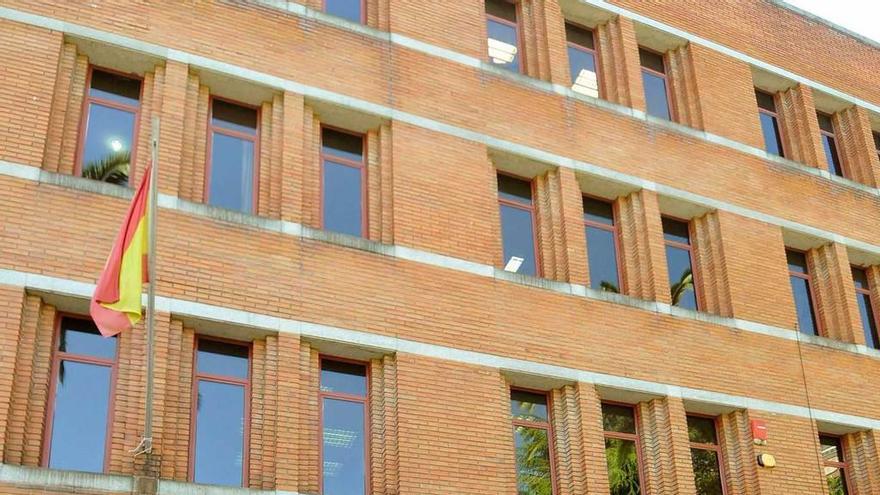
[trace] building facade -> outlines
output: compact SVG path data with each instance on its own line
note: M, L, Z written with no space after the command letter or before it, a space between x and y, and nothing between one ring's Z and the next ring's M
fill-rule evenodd
M0 0L0 493L381 495L476 494L570 495L581 494L880 494L880 307L880 52L876 44L772 1L646 2L635 0L348 0L164 2ZM151 121L159 119L157 293L152 454L132 455L144 432L146 340L143 324L114 338L102 339L87 316L89 299L129 200L150 161Z

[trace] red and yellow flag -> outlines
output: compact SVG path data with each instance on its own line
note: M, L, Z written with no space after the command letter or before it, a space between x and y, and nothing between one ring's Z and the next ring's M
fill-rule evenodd
M129 207L127 214L114 243L107 261L98 281L90 306L90 313L101 334L108 338L130 328L142 318L142 307L141 300L143 283L147 281L149 235L148 227L151 165L146 171Z

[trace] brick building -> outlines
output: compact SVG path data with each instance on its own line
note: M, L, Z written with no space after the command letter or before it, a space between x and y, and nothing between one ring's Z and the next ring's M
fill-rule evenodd
M170 2L0 0L0 493L447 494L880 494L880 342L874 304L880 295L880 46L773 1L671 2L627 0L346 0ZM132 456L144 430L145 340L142 325L114 339L100 339L87 317L89 299L135 184L144 176L153 116L159 118L158 296L153 454Z

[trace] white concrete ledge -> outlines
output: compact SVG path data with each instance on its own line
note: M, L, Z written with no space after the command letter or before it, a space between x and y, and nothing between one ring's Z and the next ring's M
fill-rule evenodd
M5 484L39 490L41 494L43 489L58 489L77 492L86 491L123 492L130 493L133 488L133 478L129 476L79 472L45 468L24 467L6 464L0 464L0 484Z
M298 492L287 491L279 490L264 490L212 485L207 485L166 480L159 480L158 495L302 495Z

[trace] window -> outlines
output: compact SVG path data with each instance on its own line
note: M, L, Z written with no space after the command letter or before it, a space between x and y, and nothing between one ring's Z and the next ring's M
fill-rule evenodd
M505 265L505 270L535 276L539 275L536 254L536 247L534 207L532 197L532 181L524 180L499 173L497 176L504 261Z
M510 399L516 457L517 485L517 495L549 495L555 492L554 467L551 455L553 444L550 422L549 401L546 393L512 389Z
M721 450L719 445L715 419L710 417L687 415L687 422L693 468L697 495L721 495L725 493L723 473L721 467Z
M797 322L799 331L806 334L813 335L819 335L819 327L815 312L814 300L811 285L811 278L805 253L788 249L786 253L793 296L797 314Z
M594 37L594 31L567 22L565 26L566 32L567 48L572 86L572 90L579 93L598 98L600 96Z
M824 151L828 171L835 175L842 177L844 174L840 157L837 148L836 137L834 132L834 128L831 116L817 111L817 116L819 123L821 139Z
M785 156L782 141L778 115L776 109L775 96L756 89L755 93L758 105L758 111L766 152L783 157Z
M194 394L193 398L195 410L193 432L191 470L190 477L194 482L220 485L243 486L246 479L250 392L250 345L198 337L196 343Z
M611 495L638 495L643 492L641 484L640 449L635 410L632 406L603 403L602 409L605 449Z
M366 210L365 206L366 188L366 167L364 161L364 141L363 136L323 127L322 132L322 199L321 207L322 227L326 230L356 236L364 236L366 229Z
M520 41L518 5L507 0L485 0L489 59L492 64L516 72L520 72L522 61Z
M106 182L127 185L130 167L136 147L136 128L139 118L141 90L141 80L94 68L89 69L88 93L85 100L85 110L81 127L83 133L80 143L77 162L81 176Z
M367 471L367 455L369 447L367 436L368 372L366 364L322 357L321 362L319 399L321 407L321 464L322 468L321 491L324 495L362 495L367 493L368 480Z
M258 123L258 109L232 103L216 98L212 98L209 136L209 169L206 180L207 202L212 205L248 213L253 212L256 194L255 167L257 153Z
M584 220L591 288L601 290L618 293L622 292L619 277L618 235L613 205L607 202L591 198L583 197Z
M859 309L862 326L864 332L866 345L873 348L880 348L880 336L878 336L878 328L873 299L871 295L871 289L866 271L860 268L852 267L852 276L854 281L857 303Z
M68 317L61 317L58 322L52 367L52 379L49 392L50 402L47 407L46 441L43 454L43 464L49 468L100 473L107 469L111 411L117 364L118 341L116 337L103 338L91 320Z
M845 460L845 453L840 437L821 434L819 436L823 468L823 472L828 486L828 495L848 495L849 489L847 476L848 466Z
M639 53L643 83L645 95L647 112L649 115L668 120L672 120L669 89L667 80L665 59L664 55L639 47Z
M872 132L873 139L876 152L879 158L880 156L880 132Z
M324 0L324 9L326 13L333 15L358 23L366 23L366 10L364 0Z
M670 286L672 305L694 310L699 310L698 296L696 292L695 274L693 268L693 254L690 240L689 223L665 217L662 219L668 274Z

